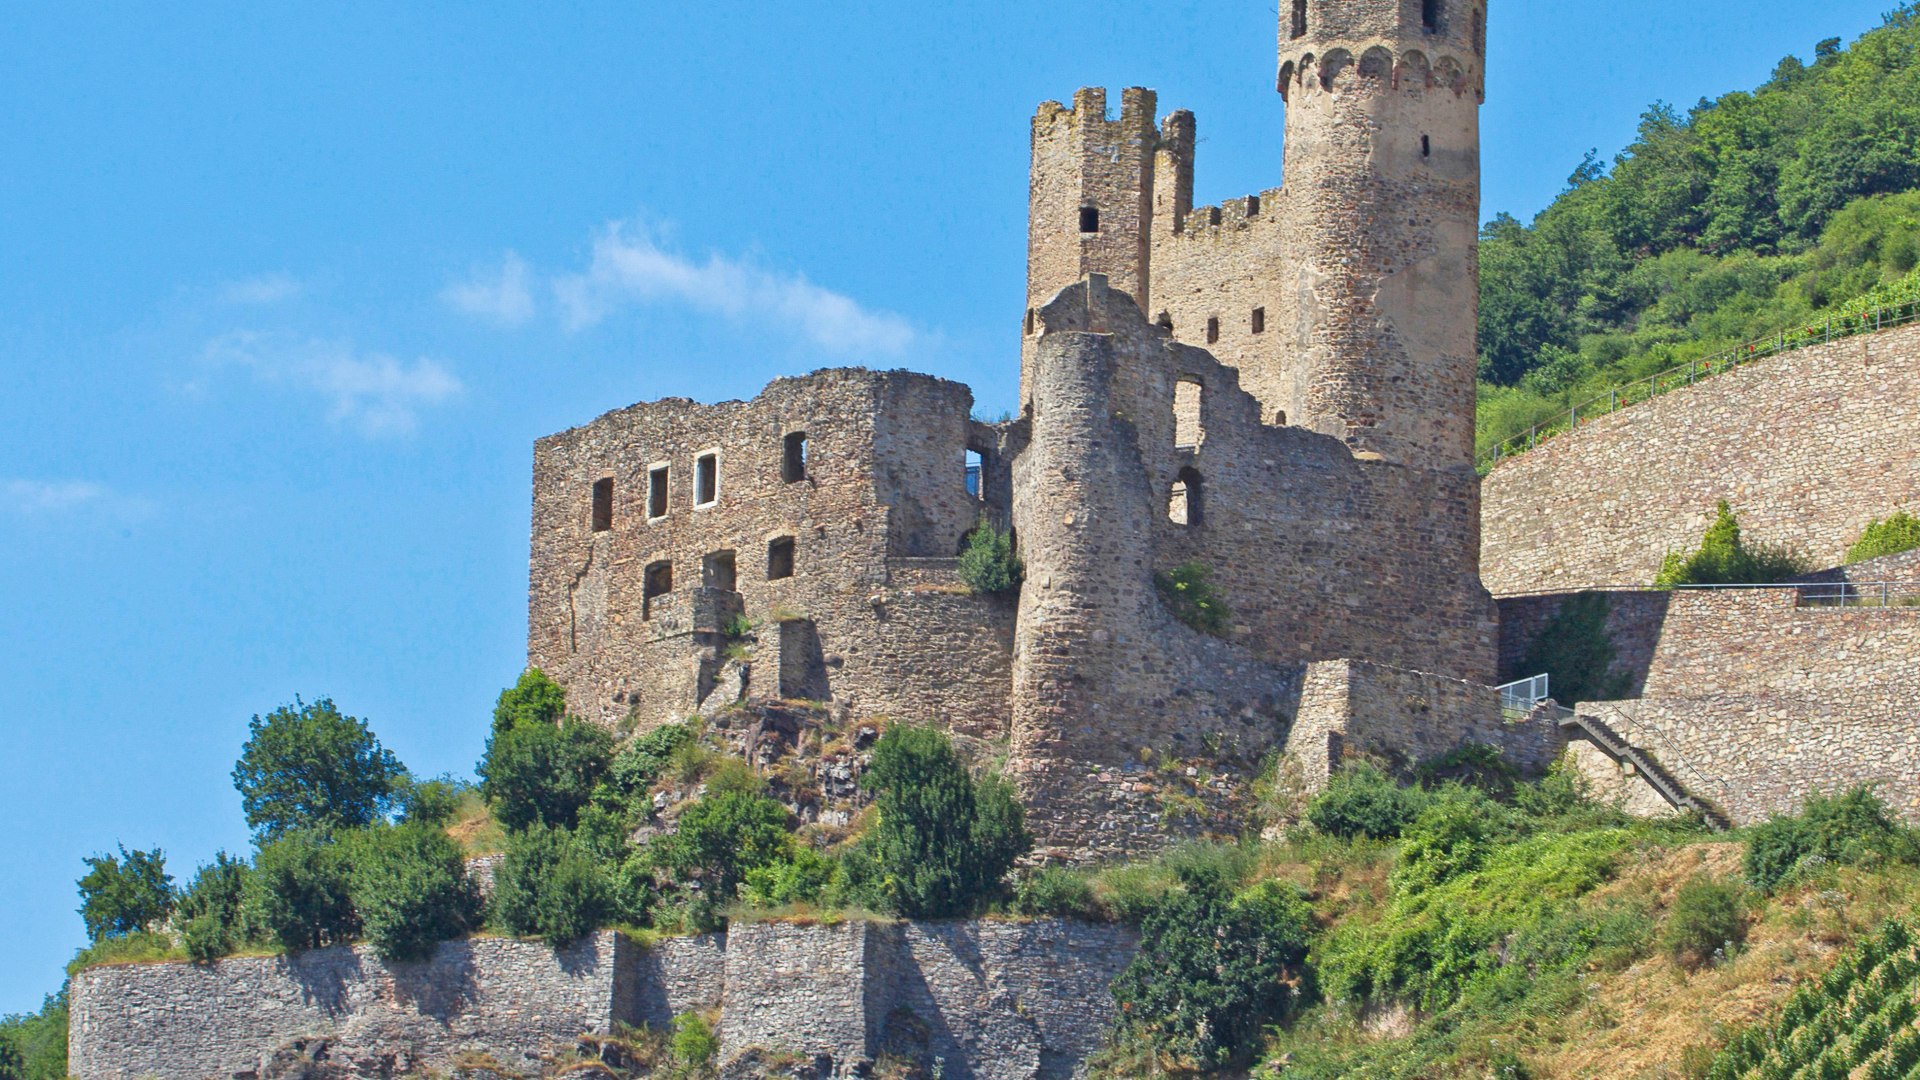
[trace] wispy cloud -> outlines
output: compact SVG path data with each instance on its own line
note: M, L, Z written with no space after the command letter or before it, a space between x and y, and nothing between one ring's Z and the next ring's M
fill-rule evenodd
M326 401L330 421L352 425L370 437L410 434L417 428L420 410L449 402L464 390L461 381L439 362L423 356L407 363L385 353L357 351L348 344L239 330L211 341L204 350L203 360L216 368L233 367L251 371L257 379L317 394Z
M42 515L78 509L106 497L107 489L96 483L69 480L49 481L20 478L0 479L0 504L12 512L24 515Z
M477 273L467 280L448 285L440 294L442 301L467 314L506 326L520 326L535 315L535 304L527 263L513 251L505 254L497 271Z
M617 222L606 227L594 242L591 261L584 272L556 277L552 287L566 327L577 330L597 324L622 305L635 302L676 304L739 322L752 322L776 329L789 328L800 337L831 350L867 354L901 354L916 341L916 331L906 319L894 313L871 310L844 295L811 283L803 276L772 271L746 260L712 253L700 261L666 248L643 225Z
M304 290L301 283L284 274L268 274L252 278L224 283L218 290L219 299L224 303L236 305L270 305L297 297Z

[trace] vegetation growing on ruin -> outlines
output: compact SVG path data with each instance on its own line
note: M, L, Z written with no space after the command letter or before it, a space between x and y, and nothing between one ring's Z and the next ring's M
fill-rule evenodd
M1717 504L1715 521L1706 530L1700 547L1691 552L1668 552L1654 581L1657 588L1672 588L1680 586L1767 584L1786 582L1811 572L1811 561L1802 555L1780 547L1746 544L1740 526L1728 503L1723 499Z
M1580 702L1612 700L1625 696L1630 679L1610 671L1617 654L1607 627L1611 603L1606 593L1580 593L1566 598L1554 615L1532 640L1518 668L1527 675L1549 674L1549 691L1555 700L1568 705Z
M1189 562L1164 572L1156 572L1154 580L1159 595L1177 619L1196 630L1213 635L1224 634L1231 622L1231 610L1212 584L1212 569L1203 563Z
M970 592L979 595L1004 595L1019 588L1024 571L1014 546L1011 532L998 529L983 517L968 535L958 563L959 576Z
M1592 155L1573 172L1566 191L1528 225L1502 214L1483 230L1479 425L1482 446L1620 384L1739 344L1823 321L1829 315L1919 299L1920 141L1910 137L1920 126L1920 14L1909 3L1847 48L1836 38L1818 44L1811 65L1789 56L1756 90L1730 93L1683 110L1657 103L1643 116L1637 139L1609 163Z
M1850 564L1901 553L1920 548L1920 521L1902 509L1884 520L1875 519L1864 529L1860 538L1847 552L1845 562Z

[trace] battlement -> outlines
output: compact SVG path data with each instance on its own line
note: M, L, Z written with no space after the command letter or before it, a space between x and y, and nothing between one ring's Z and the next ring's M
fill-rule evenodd
M1117 119L1109 113L1107 89L1100 87L1078 89L1070 107L1057 101L1046 101L1037 108L1034 123L1036 132L1066 122L1088 129L1112 129L1132 135L1155 134L1157 99L1156 91L1136 86L1121 91L1121 113Z

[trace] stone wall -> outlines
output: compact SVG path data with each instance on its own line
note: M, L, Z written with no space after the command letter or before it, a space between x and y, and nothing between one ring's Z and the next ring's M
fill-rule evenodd
M1029 922L751 924L721 935L669 940L644 948L608 932L558 951L538 943L483 938L443 945L431 961L384 965L366 947L325 949L289 957L232 959L205 966L173 963L97 967L75 977L71 987L71 1065L79 1080L187 1079L258 1076L263 1060L295 1040L324 1040L329 1058L370 1077L444 1068L458 1051L484 1052L512 1069L536 1073L553 1053L572 1049L579 1035L608 1032L614 1023L663 1027L683 1011L718 1011L724 1059L751 1049L830 1055L837 1075L852 1075L884 1051L942 1067L946 1076L1042 1080L1073 1076L1080 1062L1102 1045L1113 1015L1108 987L1136 950L1136 936L1126 928L1037 919Z
M1796 548L1822 566L1836 566L1870 520L1920 506L1920 431L1911 420L1920 410L1920 326L1909 326L1774 356L1594 420L1497 466L1483 482L1483 577L1496 594L1649 584L1666 552L1697 547L1719 499L1728 499L1750 541Z

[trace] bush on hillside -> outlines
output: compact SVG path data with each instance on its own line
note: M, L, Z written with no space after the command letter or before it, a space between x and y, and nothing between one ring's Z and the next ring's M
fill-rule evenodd
M1387 839L1397 836L1424 808L1428 797L1422 790L1403 786L1371 764L1353 762L1331 776L1325 789L1309 801L1306 814L1307 820L1323 833L1349 839L1356 838Z
M752 792L736 790L710 794L689 806L680 816L676 832L655 842L655 860L682 881L699 880L715 902L724 903L733 899L737 887L750 872L791 860L793 845L786 808L774 800Z
M341 714L330 699L324 697L310 704L300 701L251 720L249 737L232 774L249 825L263 844L300 830L327 832L364 827L383 819L394 807L407 773L360 719Z
M1728 503L1723 499L1716 506L1716 519L1707 529L1700 548L1688 554L1670 552L1665 558L1654 584L1659 588L1694 585L1769 584L1783 582L1810 572L1812 566L1805 558L1781 548L1749 547L1743 539L1740 526Z
M822 901L835 888L840 869L838 861L805 846L796 845L789 858L749 869L745 874L739 887L740 896L748 903L759 907L774 908L797 904L810 904Z
M1889 859L1912 862L1920 853L1913 831L1895 821L1885 803L1869 787L1861 786L1835 798L1817 793L1809 797L1798 815L1776 815L1751 830L1743 864L1748 882L1764 892L1773 892L1802 873L1824 865L1854 865Z
M1744 943L1747 923L1745 892L1738 885L1702 875L1694 877L1680 887L1661 933L1662 948L1677 962L1691 971L1719 957L1729 957Z
M517 680L514 686L505 689L498 695L493 713L491 735L497 736L523 723L557 725L565 714L565 691L538 668L528 668Z
M1390 879L1398 892L1413 895L1480 868L1498 843L1512 834L1506 810L1478 789L1450 785L1431 796L1419 815L1402 830L1399 862Z
M403 778L397 790L398 813L401 823L443 827L454 821L461 811L467 783L445 776L423 781L410 776Z
M523 937L540 937L555 945L565 945L607 924L616 913L613 891L607 873L565 828L535 824L511 836L505 857L496 868L490 917L506 933Z
M231 953L244 945L253 936L246 907L247 880L252 870L246 863L220 851L212 862L200 868L188 888L179 895L174 918L190 958L197 962L208 962Z
M261 847L246 882L251 916L277 943L292 952L352 941L361 927L351 899L350 870L345 851L329 836L311 831L296 831Z
M1096 897L1092 883L1084 873L1062 867L1048 866L1021 876L1015 885L1012 906L1017 914L1032 916L1052 916L1097 921L1106 918L1106 913Z
M509 830L521 830L535 824L573 828L583 807L587 805L612 757L612 736L600 727L569 717L555 723L539 720L521 721L490 738L478 770L483 791L501 824Z
M383 959L394 961L420 960L429 957L440 942L460 937L481 925L482 905L478 890L467 875L464 857L443 830L429 825L409 824L372 829L356 837L351 845L350 890L353 907L364 927L365 937Z
M1140 950L1112 986L1122 1034L1148 1042L1190 1069L1208 1070L1249 1061L1265 1027L1286 1020L1315 994L1306 959L1314 927L1312 906L1296 886L1267 881L1236 893L1234 879L1217 864L1189 860L1177 867L1178 887L1167 893L1143 923Z
M1010 592L1018 588L1022 579L1023 569L1013 545L1011 533L997 529L983 518L967 538L967 543L959 558L958 573L963 583L975 595L996 595Z
M976 783L955 753L949 737L933 728L899 725L890 727L874 747L872 763L860 782L876 792L876 822L847 856L849 884L859 898L875 907L910 917L939 918L968 914L997 894L1005 874L1033 843L1010 785L994 775Z
M1870 522L1859 539L1848 551L1844 561L1849 564L1906 552L1920 547L1920 521L1903 510L1895 513L1883 521L1877 519Z
M690 725L683 723L665 724L631 740L614 756L603 781L603 789L619 804L626 805L640 799L657 779L666 774L676 752L694 741L695 733Z
M172 880L166 873L164 855L160 849L130 852L121 844L118 855L108 854L83 859L88 871L77 883L82 903L79 911L91 941L153 929L165 920L173 908Z

